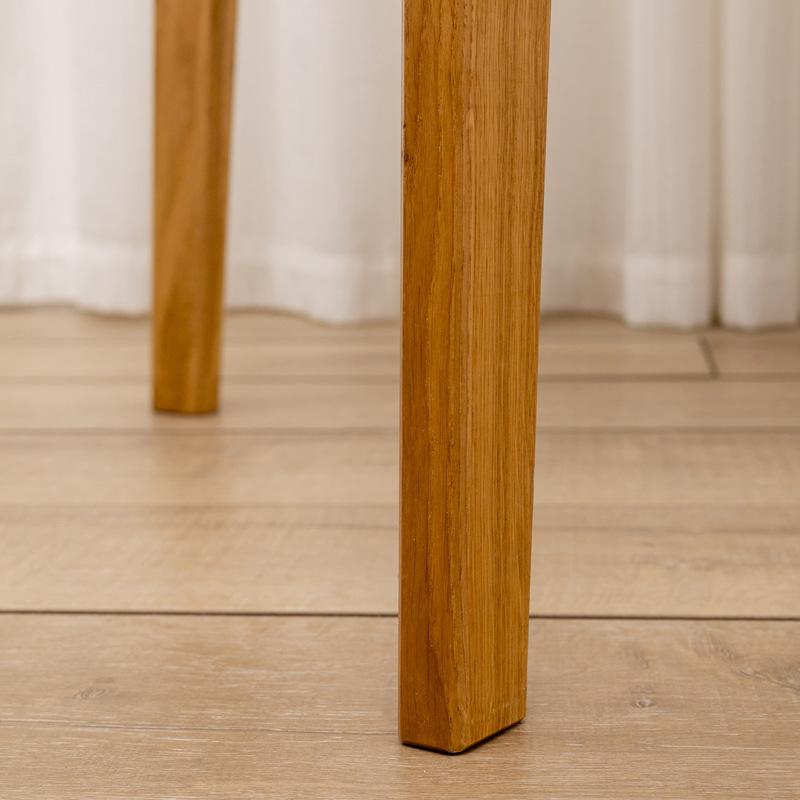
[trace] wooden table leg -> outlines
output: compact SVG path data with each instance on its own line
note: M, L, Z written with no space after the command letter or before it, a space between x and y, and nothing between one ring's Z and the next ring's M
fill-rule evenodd
M405 0L405 100L404 237L400 665L400 736L404 743L458 753L521 720L525 716L541 243L544 177L550 0Z
M156 0L156 103L153 342L154 354L154 407L159 410L189 413L210 412L216 410L219 369L231 97L236 0Z

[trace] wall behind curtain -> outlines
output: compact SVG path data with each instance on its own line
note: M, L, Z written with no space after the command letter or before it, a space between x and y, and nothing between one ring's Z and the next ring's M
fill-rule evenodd
M703 325L717 318L727 325L747 327L796 323L800 317L800 4L795 0L553 0L553 37L543 300L545 309L607 311L636 324ZM281 307L336 321L398 314L400 291L400 166L401 0L240 0L227 288L229 305ZM142 312L149 304L152 53L151 0L0 0L0 303L67 302L103 311Z

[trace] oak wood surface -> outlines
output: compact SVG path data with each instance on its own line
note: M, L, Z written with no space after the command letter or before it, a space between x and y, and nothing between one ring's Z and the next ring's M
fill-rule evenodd
M215 411L219 368L233 60L236 0L156 0L155 185L154 218L153 403L158 410L192 413Z
M800 716L800 622L751 622L538 620L531 623L530 715L523 724L458 760L399 746L396 736L396 619L181 618L49 615L0 617L0 636L6 651L0 665L0 685L16 689L0 693L0 749L4 762L3 797L12 800L34 797L129 798L360 798L464 798L702 798L794 800L800 788L795 735Z
M530 548L549 38L550 0L509 0L480 4L464 0L405 0L404 189L404 242L401 470L400 729L403 742L457 753L520 720L525 713Z

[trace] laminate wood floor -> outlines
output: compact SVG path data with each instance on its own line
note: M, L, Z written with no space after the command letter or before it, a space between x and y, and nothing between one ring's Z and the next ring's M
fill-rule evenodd
M398 335L393 323L331 329L278 314L233 314L228 321L222 413L186 420L149 412L147 323L55 311L0 311L0 800L254 798L486 798L798 800L800 781L800 331L753 334L633 331L607 319L561 317L543 322L535 509L528 717L521 725L463 756L449 757L401 747L396 738Z

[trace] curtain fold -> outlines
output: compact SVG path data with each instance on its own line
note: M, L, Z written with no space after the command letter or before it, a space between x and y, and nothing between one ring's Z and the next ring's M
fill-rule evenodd
M696 0L660 0L654 3L629 0L628 122L626 228L624 244L622 312L625 319L634 324L655 323L689 327L710 321L712 276L711 225L713 189L712 178L712 142L714 49L708 45L714 40L714 4Z
M68 302L101 311L142 312L149 303L151 128L152 22L148 3L126 0L107 3L90 0L0 0L0 303Z
M229 248L231 266L227 275L227 295L231 305L280 307L336 322L398 314L401 277L401 171L400 90L402 78L400 3L371 0L281 0L269 2L246 0L240 3L235 91Z
M554 0L543 288L544 310L590 310L618 314L630 323L691 327L715 321L746 329L800 321L800 4L795 0ZM400 293L400 206L401 0L240 0L236 74L227 288L229 305L283 308L338 322L398 314ZM149 306L152 131L152 2L144 0L0 0L0 303L66 302L103 311L142 313Z
M796 323L800 314L800 118L800 4L791 0L724 0L722 24L723 196L724 219L720 276L720 316L723 324L746 327Z

